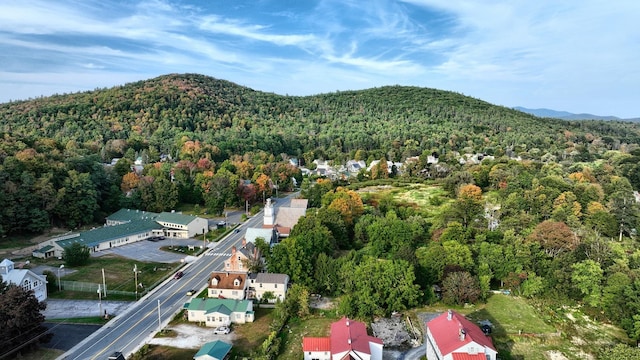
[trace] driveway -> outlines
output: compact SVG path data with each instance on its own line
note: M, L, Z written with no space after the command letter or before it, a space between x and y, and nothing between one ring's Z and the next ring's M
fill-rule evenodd
M160 247L167 246L187 246L192 245L198 247L203 246L203 241L194 239L176 239L167 237L166 239L155 242L144 240L90 254L95 257L113 254L128 258L147 262L174 263L183 261L187 255L160 250Z

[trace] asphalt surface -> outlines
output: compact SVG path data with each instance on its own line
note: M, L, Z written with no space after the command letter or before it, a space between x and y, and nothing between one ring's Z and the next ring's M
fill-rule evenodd
M45 348L56 349L65 351L69 350L96 331L100 329L102 325L91 325L69 324L45 322L44 326L48 328L50 332L54 335L49 342L45 344L40 345Z

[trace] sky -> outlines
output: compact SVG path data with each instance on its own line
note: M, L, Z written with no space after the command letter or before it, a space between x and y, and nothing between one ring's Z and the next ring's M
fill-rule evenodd
M338 0L122 0L0 0L0 103L17 100L110 87L172 73L199 73L259 90L284 95L307 95L394 85L420 86L452 91L507 107L547 108L557 110L632 118L640 115L640 0Z

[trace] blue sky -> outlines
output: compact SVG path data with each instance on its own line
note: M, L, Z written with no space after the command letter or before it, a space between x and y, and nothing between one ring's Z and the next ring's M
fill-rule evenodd
M78 0L0 0L0 102L114 86L171 73L199 73L230 81L259 90L285 95L308 95L344 90L353 90L390 85L410 85L455 91L499 105L561 110L624 117L640 117L640 1L634 0L534 0L228 0L173 1L153 0L110 1Z

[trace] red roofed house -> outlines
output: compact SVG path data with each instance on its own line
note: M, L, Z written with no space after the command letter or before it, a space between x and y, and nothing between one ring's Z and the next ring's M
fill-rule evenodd
M382 360L383 344L381 340L368 334L364 323L356 321L343 317L342 319L331 324L331 336L323 338L303 338L303 351L305 360Z
M427 360L497 360L497 351L492 342L491 338L484 333L479 327L467 319L462 315L450 310L448 312L441 315L427 323L426 352Z

